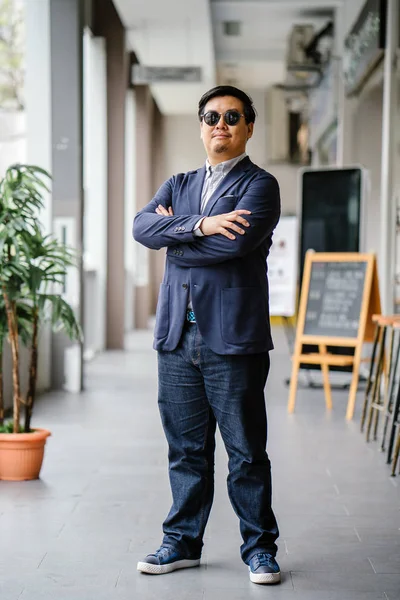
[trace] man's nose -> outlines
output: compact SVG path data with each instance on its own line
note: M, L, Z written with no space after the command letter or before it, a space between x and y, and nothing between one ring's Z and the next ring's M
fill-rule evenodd
M216 128L221 129L227 129L227 125L226 124L223 116L221 116L217 124L216 123Z

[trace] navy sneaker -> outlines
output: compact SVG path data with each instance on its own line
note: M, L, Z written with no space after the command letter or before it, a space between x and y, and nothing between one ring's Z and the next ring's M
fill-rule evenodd
M139 561L137 565L137 570L147 574L158 575L168 573L178 569L200 566L200 558L195 560L186 558L173 548L161 546L154 554L150 554L145 557L143 561Z
M249 569L250 579L253 583L262 584L275 584L281 582L281 577L279 565L273 556L267 553L257 553L249 560Z

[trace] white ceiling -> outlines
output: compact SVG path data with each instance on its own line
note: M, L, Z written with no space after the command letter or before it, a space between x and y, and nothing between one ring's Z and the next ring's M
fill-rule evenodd
M208 89L218 83L233 83L245 89L264 89L273 84L283 82L285 78L287 39L294 24L312 24L318 32L332 17L336 8L344 4L346 19L349 13L353 18L363 0L117 0L113 1L128 32L128 45L136 54L141 64L148 66L201 66L203 73L202 83L178 84L158 84L151 87L153 95L162 113L167 114L195 113L199 97ZM241 32L240 36L226 36L223 31L223 21L241 21Z
M331 17L336 2L328 1L280 0L279 2L268 0L251 1L247 0L212 0L211 5L214 39L214 45L218 69L219 80L223 83L231 83L248 88L264 88L284 81L286 70L286 53L289 34L294 24L312 24L318 32ZM241 36L224 36L223 25L224 21L239 21L241 25ZM303 15L302 10L308 13Z
M121 18L128 31L128 41L130 49L134 50L141 64L148 66L202 66L203 78L202 83L176 84L164 83L151 86L152 92L161 112L165 114L174 114L193 113L202 94L216 84L215 61L210 14L209 0L113 0Z

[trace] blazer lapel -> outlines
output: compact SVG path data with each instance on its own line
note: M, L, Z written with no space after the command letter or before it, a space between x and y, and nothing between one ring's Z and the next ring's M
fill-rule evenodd
M202 168L192 173L190 176L187 189L189 207L192 215L200 214L201 200L201 196L206 170L205 165Z
M209 216L211 211L218 200L221 197L249 170L252 164L249 158L250 157L246 157L238 163L226 176L218 186L213 193L207 203L203 215Z

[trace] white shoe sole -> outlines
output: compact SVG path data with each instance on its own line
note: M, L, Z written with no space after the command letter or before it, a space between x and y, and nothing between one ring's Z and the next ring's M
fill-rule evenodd
M281 579L281 575L280 572L276 573L271 573L255 574L251 572L250 567L249 569L249 573L251 582L258 584L273 584L280 583Z
M187 568L196 567L200 565L200 559L195 560L191 560L185 559L168 564L164 565L157 565L145 562L138 562L137 566L137 570L143 573L154 575L159 575L169 573L176 570L181 569Z

